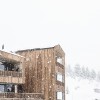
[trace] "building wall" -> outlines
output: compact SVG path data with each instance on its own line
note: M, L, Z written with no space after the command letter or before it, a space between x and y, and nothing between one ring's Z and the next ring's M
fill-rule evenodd
M16 52L19 54L27 58L26 59L24 62L25 72L25 78L26 76L25 81L24 88L26 93L44 93L44 96L45 100L56 100L56 92L60 90L59 89L64 92L64 87L65 89L64 85L60 84L57 85L56 76L56 49L52 47L52 48L37 50L32 50L22 51Z
M16 84L24 84L25 80L24 79L24 73L23 75L24 69L22 65L24 64L22 64L24 60L24 57L21 56L13 53L7 52L0 50L0 68L1 66L0 71L0 84L11 84L9 83Z
M58 73L62 74L63 78L62 76L62 82L56 80L55 88L56 86L55 92L57 93L58 92L62 92L63 94L62 100L65 100L65 54L61 47L59 46L61 45L57 45L57 47L56 45L54 49L55 55L55 64L56 62L55 67L55 73L57 74ZM61 59L61 63L56 60L59 58ZM55 100L57 100L57 96L56 95Z

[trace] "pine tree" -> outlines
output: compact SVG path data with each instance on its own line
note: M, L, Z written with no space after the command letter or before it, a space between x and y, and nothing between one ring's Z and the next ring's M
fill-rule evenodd
M76 65L74 68L74 70L75 76L80 77L81 75L81 70L80 65Z
M89 79L90 79L90 72L87 66L86 71L86 78Z
M73 71L70 65L68 65L67 70L67 75L73 78L75 78L74 75Z
M99 81L100 83L100 70L97 75L97 81Z
M92 69L91 74L90 76L92 77L90 78L94 80L96 77L96 72Z
M81 77L85 79L86 77L86 70L84 66L83 66L81 70Z

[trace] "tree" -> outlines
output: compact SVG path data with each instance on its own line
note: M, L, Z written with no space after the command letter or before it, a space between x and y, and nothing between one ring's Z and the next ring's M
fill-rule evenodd
M80 77L81 75L81 70L80 65L76 65L74 68L74 70L75 76Z
M97 75L97 81L100 81L100 70Z
M81 70L81 77L85 79L86 77L86 70L84 66L83 66Z
M90 78L94 80L96 77L96 72L92 69L90 77L92 77Z
M74 74L72 69L70 65L68 65L67 70L67 75L73 78L74 78Z
M90 72L87 66L86 71L86 78L89 79L90 79Z

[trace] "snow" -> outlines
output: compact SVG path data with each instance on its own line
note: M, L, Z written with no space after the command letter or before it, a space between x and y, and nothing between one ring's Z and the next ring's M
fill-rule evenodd
M67 93L67 89L66 92L66 100L100 100L100 93L97 93L93 90L96 88L100 89L100 82L94 81L96 80L91 80L83 79L75 78L75 79L68 76L66 79L66 84L69 84L67 85L68 89L68 95Z
M16 52L12 52L1 50L0 51L11 54L17 56L24 58L25 58L25 57L15 53Z

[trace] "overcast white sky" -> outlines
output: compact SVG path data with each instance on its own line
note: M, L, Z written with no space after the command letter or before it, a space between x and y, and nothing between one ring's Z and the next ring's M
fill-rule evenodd
M13 51L21 49L46 47L53 46L57 44L60 44L64 50L66 54L66 58L67 64L73 65L78 64L87 66L90 68L95 68L100 69L100 0L0 0L0 46L5 43L5 50Z

